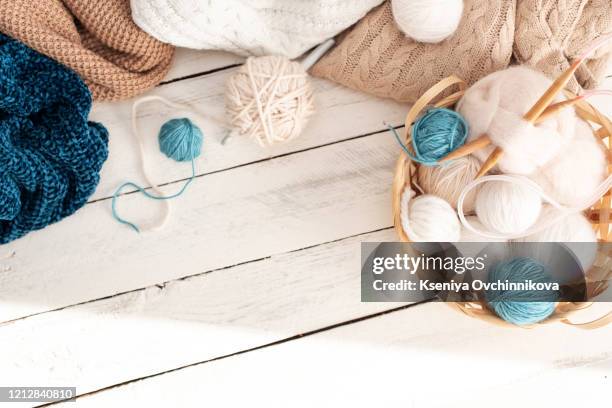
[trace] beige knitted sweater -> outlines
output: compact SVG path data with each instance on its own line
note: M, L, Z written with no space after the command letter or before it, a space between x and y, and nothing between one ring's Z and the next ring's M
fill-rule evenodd
M556 77L569 67L571 61L602 35L612 32L612 0L519 0L517 10L517 24L515 38L514 52L518 62L531 66L547 74L551 77ZM593 88L604 78L610 59L612 47L607 45L581 66L575 77L569 85L570 89L575 92L579 91L580 87Z
M511 57L514 32L514 22L515 0L492 1L488 0L465 0L465 12L457 32L447 40L436 44L419 43L405 36L396 26L389 1L372 11L341 39L338 45L312 68L311 74L333 80L349 87L383 97L388 97L405 102L413 102L438 81L452 74L457 75L472 84L487 74L508 66Z
M0 0L0 31L23 42L30 47L62 63L80 74L91 90L95 99L102 100L114 100L131 97L148 89L160 82L169 69L173 53L173 47L162 43L140 30L132 21L128 0Z
M339 39L339 44L310 70L313 75L329 79L355 89L405 102L413 102L438 81L452 74L459 76L471 84L487 74L504 68L510 63L513 50L518 63L530 65L552 77L557 76L579 52L601 35L612 31L612 0L464 0L464 14L458 30L452 37L438 44L418 43L403 35L395 25L389 1L372 11L361 21ZM580 85L591 88L604 78L612 47L608 46L588 61L569 86L576 92Z

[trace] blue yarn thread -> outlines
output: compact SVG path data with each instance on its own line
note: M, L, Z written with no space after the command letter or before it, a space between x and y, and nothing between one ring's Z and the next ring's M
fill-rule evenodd
M439 165L439 160L443 158L456 149L464 144L467 138L469 130L468 124L462 116L458 113L449 109L443 108L432 108L424 115L419 118L412 126L412 146L414 151L414 155L403 142L394 128L390 127L397 141L409 157L414 161L427 166L435 166Z
M518 325L524 325L535 324L548 318L555 310L559 295L558 291L498 291L486 290L485 297L489 305L499 317L508 322ZM533 259L526 257L518 257L508 261L500 262L493 266L488 275L488 282L523 282L527 280L536 283L550 283L554 282L544 265Z
M195 177L195 159L200 156L203 142L203 134L199 127L187 118L170 119L161 127L158 138L160 151L170 158L178 162L182 162L191 161L192 175L178 192L169 196L158 196L150 193L140 186L132 182L127 182L121 185L114 193L112 199L112 215L115 220L130 227L137 232L141 230L134 224L124 219L119 216L116 207L116 201L122 190L126 187L131 187L143 194L148 198L155 200L169 200L181 196L192 182Z

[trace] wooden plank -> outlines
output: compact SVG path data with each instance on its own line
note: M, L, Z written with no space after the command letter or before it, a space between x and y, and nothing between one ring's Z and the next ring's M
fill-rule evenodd
M79 406L88 407L120 406L135 401L144 406L253 406L281 407L346 406L357 407L394 406L435 407L462 406L491 407L491 401L503 407L523 406L526 400L532 406L568 406L567 401L606 401L612 388L612 326L591 332L562 326L549 326L533 330L500 327L467 317L442 303L421 305L281 344L176 371L103 391L78 400Z
M390 182L399 149L394 139L385 132L197 178L183 197L174 201L174 213L166 228L160 231L139 234L111 220L109 200L90 204L73 216L44 230L33 233L2 248L2 254L14 254L0 262L0 322L17 318L228 266L388 227L392 224L390 209ZM158 215L159 203L144 200L141 195L131 194L120 199L119 207L123 216L143 225L143 221ZM166 192L176 192L178 185L166 186Z
M313 78L318 111L301 137L286 144L263 149L253 141L241 139L234 140L222 147L218 142L228 131L215 123L201 121L189 112L177 112L158 104L143 106L139 115L139 123L146 138L145 153L151 164L151 175L160 185L190 176L190 166L180 165L164 156L159 151L156 136L161 125L170 118L185 116L192 118L204 131L207 140L202 157L196 162L198 174L204 174L330 143L356 136L379 131L385 128L383 122L398 125L402 124L407 109L406 105L380 99L347 89L331 82ZM135 181L144 184L136 147L131 131L131 107L133 100L116 103L98 103L95 107L90 118L105 124L110 131L109 158L103 169L101 183L91 199L96 200L111 196L117 187L125 181ZM200 77L188 79L157 88L148 93L163 96L171 100L193 106L197 111L224 118L224 84L235 68ZM606 96L590 100L603 112L612 115L612 105ZM196 52L187 52L185 57L198 60Z
M133 379L256 347L348 320L399 307L402 303L360 303L360 241L389 241L395 238L394 230L389 229L299 251L276 255L266 259L130 293L17 321L0 327L3 346L0 350L0 383L4 386L31 384L61 385L68 384L77 386L80 394Z
M198 174L209 173L349 138L385 129L384 121L393 124L401 124L407 109L406 105L380 100L320 79L313 79L318 110L301 137L285 144L262 149L255 141L237 138L223 146L218 142L228 133L227 129L213 122L200 120L190 112L178 112L158 103L144 105L139 113L139 124L145 141L145 154L150 165L150 175L159 185L189 177L191 170L189 164L179 164L164 156L159 150L157 135L162 124L170 118L189 116L203 129L206 139L202 155L196 162ZM144 185L136 143L131 133L131 108L133 100L116 103L101 103L96 105L90 119L103 123L110 131L109 158L102 169L101 182L91 200L96 200L111 196L119 185L126 181L134 181ZM149 94L159 95L174 101L192 106L200 112L220 118L224 118L224 98L225 82L235 69L230 69L204 76L184 80L154 89Z
M242 63L244 58L227 52L213 51L205 51L193 50L182 48L177 48L175 52L174 60L168 73L162 82L162 84L174 81L187 77L233 65Z

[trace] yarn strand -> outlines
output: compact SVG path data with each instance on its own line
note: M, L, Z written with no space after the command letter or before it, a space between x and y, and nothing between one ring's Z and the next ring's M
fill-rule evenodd
M189 178L178 192L169 196L157 196L150 193L144 188L132 182L123 183L120 187L119 186L113 195L112 200L112 215L115 220L132 228L135 232L140 233L141 231L139 227L131 222L126 220L119 216L116 206L117 197L121 195L121 191L126 187L130 187L134 188L148 198L161 201L170 200L180 196L186 191L187 187L191 184L195 177L195 159L191 159L192 174L190 178ZM169 211L166 211L162 226L166 222L169 215Z
M411 128L411 139L413 152L402 142L400 136L392 126L387 125L389 129L394 135L397 141L412 161L419 163L426 166L436 166L440 165L440 160L464 144L466 140L469 130L468 125L464 118L456 112L445 108L431 108L427 112L416 119Z
M586 208L588 208L595 204L604 194L612 188L612 175L602 182L593 194L580 205L575 207L567 207L562 205L545 193L537 183L522 177L506 175L491 175L477 179L466 186L459 197L457 207L457 213L462 224L471 232L486 238L493 239L516 239L525 237L539 232L552 226L568 215L582 212ZM543 200L559 210L559 215L551 218L548 222L537 224L526 231L516 234L498 234L487 231L481 231L473 227L466 218L463 207L467 195L476 187L481 184L490 181L497 181L508 182L525 186L537 192Z
M226 125L226 122L211 115L201 113L189 106L174 102L160 96L153 95L140 98L132 105L132 133L137 142L139 158L142 172L146 182L150 185L150 189L158 194L157 195L149 193L146 189L133 182L126 182L117 188L112 197L112 215L115 220L130 227L135 231L139 233L146 230L160 230L167 222L171 212L171 206L169 200L177 197L183 194L196 176L195 159L197 157L195 144L190 146L191 152L191 161L192 175L178 192L169 196L164 196L158 184L154 182L149 172L149 164L146 156L144 153L144 140L141 134L138 124L138 111L141 105L151 102L160 102L175 109L189 111L199 118L211 120L221 125ZM117 200L124 188L132 187L150 199L161 201L164 205L163 212L159 221L144 229L137 226L133 223L119 216L116 205Z

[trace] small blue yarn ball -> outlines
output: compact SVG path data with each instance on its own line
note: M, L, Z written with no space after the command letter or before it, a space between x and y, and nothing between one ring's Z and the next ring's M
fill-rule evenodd
M525 290L515 290L499 291L487 290L484 295L488 303L499 317L508 322L518 325L527 325L537 323L546 319L554 312L559 295L557 291L552 290L548 291L544 290L533 291ZM510 282L519 283L527 280L536 283L550 283L554 282L544 265L533 259L525 257L519 257L506 261L500 262L492 267L488 276L488 282Z
M412 131L412 139L415 156L412 158L423 165L432 166L437 165L439 160L443 158L453 151L464 144L467 138L469 129L466 121L459 113L445 108L435 108L430 110L413 124Z
M201 153L203 141L203 134L199 127L187 118L180 118L167 121L161 128L159 134L159 142L160 150L168 157L180 162L190 161L198 157Z

